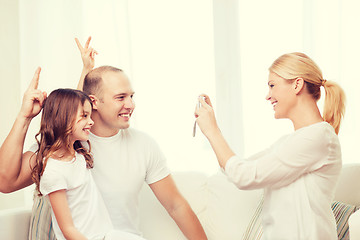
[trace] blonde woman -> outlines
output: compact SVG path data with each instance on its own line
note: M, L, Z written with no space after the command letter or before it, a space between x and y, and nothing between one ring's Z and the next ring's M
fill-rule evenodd
M196 121L213 148L219 163L230 180L240 189L264 189L264 201L262 223L264 232L263 239L290 239L294 240L337 239L336 224L331 208L335 187L342 165L340 144L337 136L344 111L344 92L336 83L324 80L321 71L314 61L302 53L290 53L283 55L276 59L269 69L269 76L268 83L269 91L266 98L273 106L276 119L290 119L294 127L294 132L281 138L267 149L247 159L240 159L230 148L217 125L214 112L209 97L205 95L205 99L200 97L201 107L195 110ZM318 109L317 102L321 95L322 86L325 90L325 103L323 117Z

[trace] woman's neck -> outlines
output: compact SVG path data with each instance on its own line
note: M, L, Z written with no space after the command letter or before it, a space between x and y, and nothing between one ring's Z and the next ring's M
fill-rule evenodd
M293 115L291 119L293 123L294 127L295 130L320 122L324 121L319 110L317 105L315 101L311 102L312 101L308 102L303 102L299 105L300 107L296 110L296 114Z

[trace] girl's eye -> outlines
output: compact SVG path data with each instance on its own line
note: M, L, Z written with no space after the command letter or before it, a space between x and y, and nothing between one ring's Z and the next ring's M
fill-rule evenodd
M270 84L269 87L272 88L275 86L272 84Z

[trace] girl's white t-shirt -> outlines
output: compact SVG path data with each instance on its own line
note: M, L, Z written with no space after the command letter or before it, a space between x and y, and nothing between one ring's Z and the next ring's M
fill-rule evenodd
M113 229L111 221L106 208L92 177L90 169L86 169L86 163L83 155L76 153L73 160L66 162L49 158L40 181L40 191L46 198L48 201L48 194L65 188L67 197L68 205L70 209L73 221L76 228L89 239L103 239L106 233ZM52 221L55 234L58 240L65 239L56 220L53 210L52 211Z

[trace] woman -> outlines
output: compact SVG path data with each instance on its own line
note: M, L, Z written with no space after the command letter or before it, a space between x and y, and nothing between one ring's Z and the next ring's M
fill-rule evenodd
M336 83L324 80L318 66L306 55L302 53L291 53L283 55L276 59L269 69L269 92L266 98L273 106L276 119L286 118L291 120L295 130L292 134L282 137L269 148L247 159L240 159L230 148L217 125L209 97L205 95L205 100L200 97L201 107L194 110L198 125L211 144L220 165L231 181L240 189L255 189L264 188L264 202L262 223L264 232L263 239L337 239L336 224L331 208L335 187L341 168L341 153L340 144L337 136L344 111L344 92ZM325 103L323 117L319 110L317 104L321 94L321 86L325 89Z

